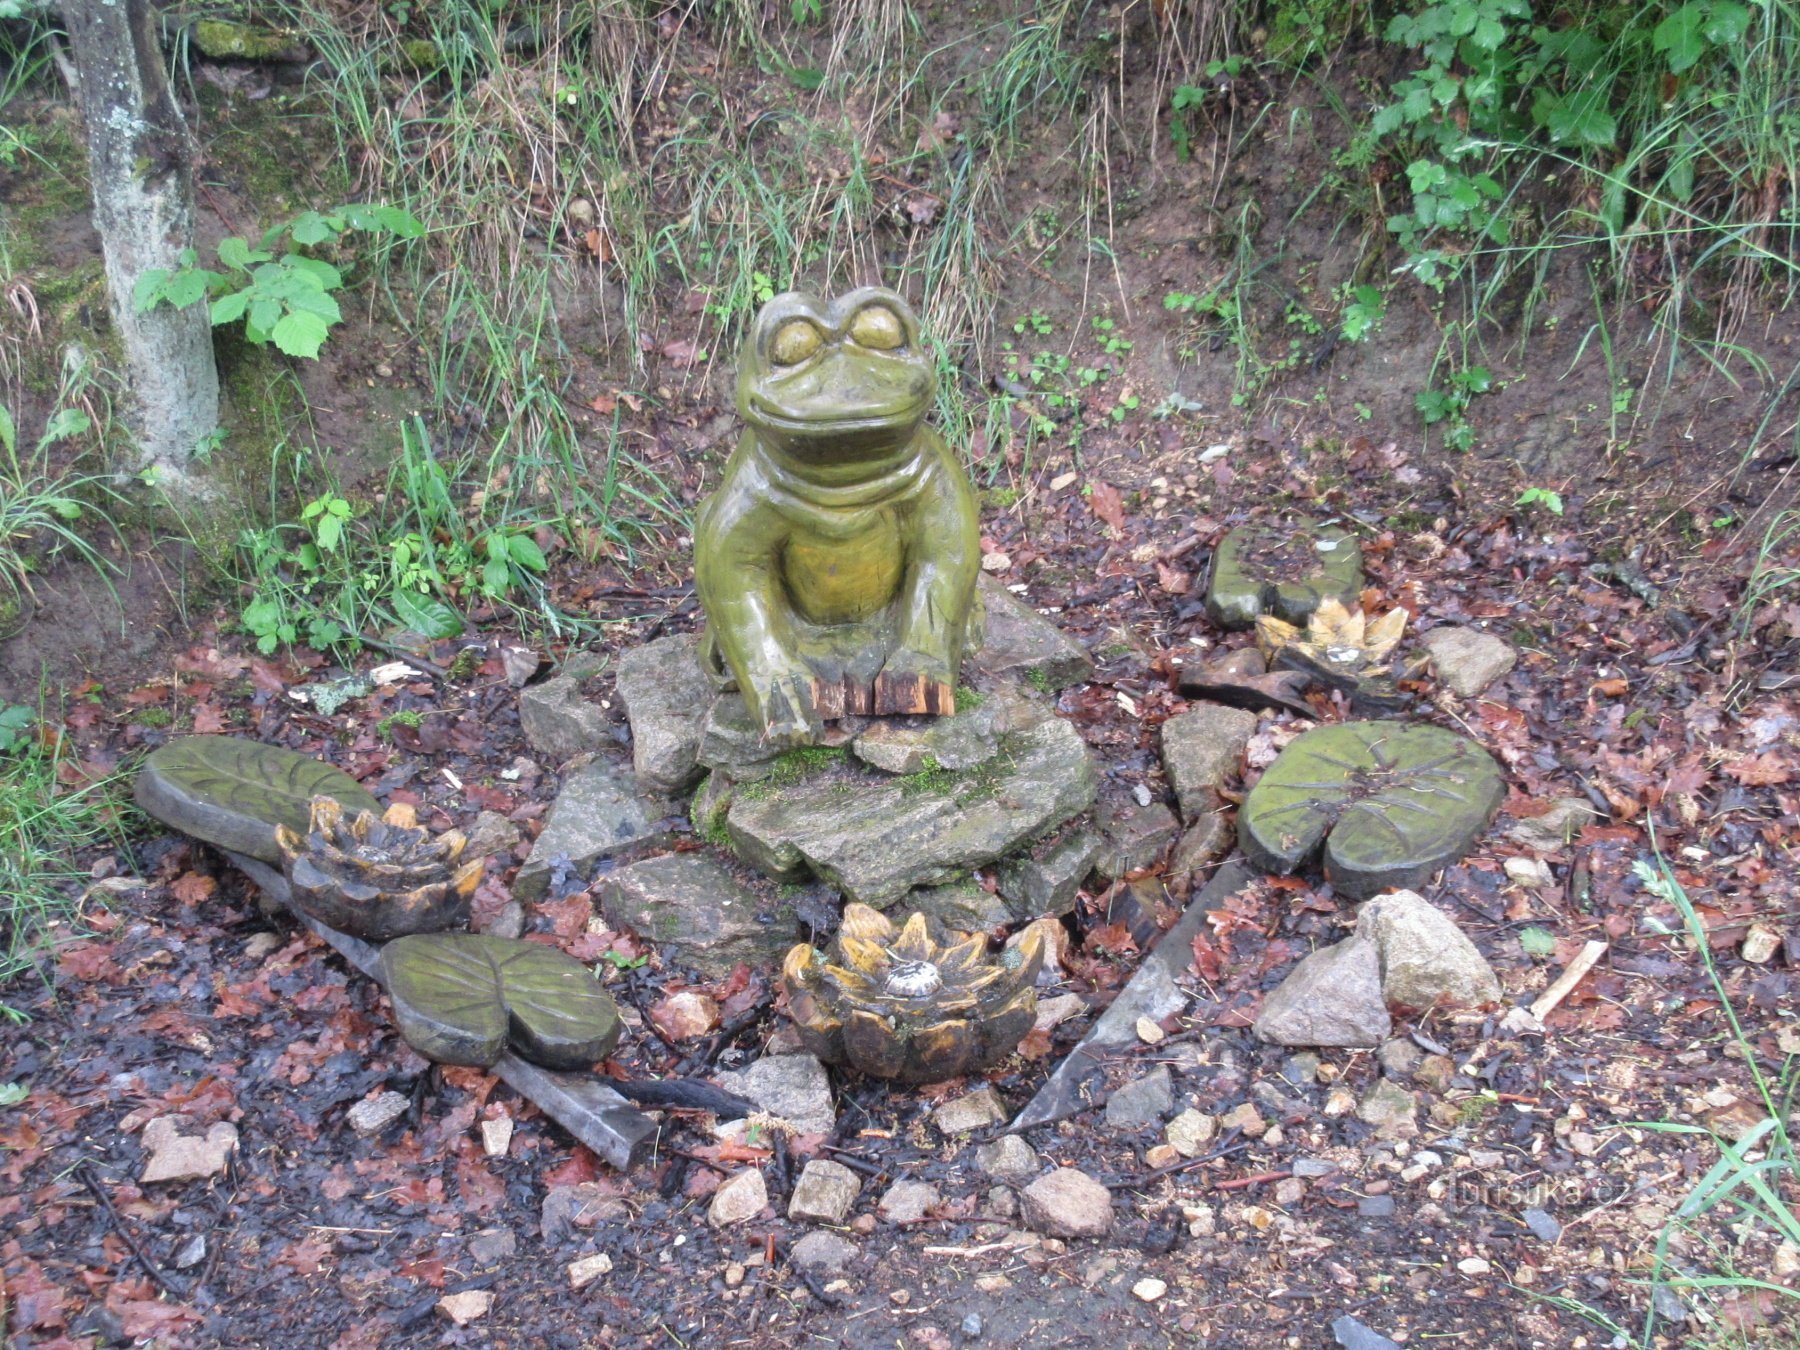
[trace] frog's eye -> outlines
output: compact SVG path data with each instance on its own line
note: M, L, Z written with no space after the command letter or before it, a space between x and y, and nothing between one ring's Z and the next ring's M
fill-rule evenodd
M905 331L900 319L893 310L883 305L874 304L865 307L857 313L850 328L850 336L860 346L874 350L889 351L903 347L905 340Z
M775 364L785 366L797 365L815 354L822 344L822 337L818 328L810 322L803 320L792 320L778 329L771 344L771 355Z

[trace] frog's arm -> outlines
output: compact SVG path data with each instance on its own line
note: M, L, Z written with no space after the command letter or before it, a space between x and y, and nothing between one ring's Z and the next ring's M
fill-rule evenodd
M907 567L900 598L898 642L875 685L876 712L951 712L965 634L979 568L979 532L977 508L968 480L935 433L926 429L919 434L930 437L935 452L927 483L916 499L907 531Z
M807 744L823 730L811 693L811 671L794 653L794 635L787 616L779 570L786 525L768 503L754 470L734 456L723 486L707 504L695 526L696 587L719 651L737 680L754 717L765 727L765 738L774 744Z

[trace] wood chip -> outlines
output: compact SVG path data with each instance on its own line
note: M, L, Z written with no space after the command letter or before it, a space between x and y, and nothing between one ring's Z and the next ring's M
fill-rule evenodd
M1569 994L1608 950L1609 944L1601 940L1591 940L1550 987L1530 1007L1531 1015L1541 1022L1565 1000Z

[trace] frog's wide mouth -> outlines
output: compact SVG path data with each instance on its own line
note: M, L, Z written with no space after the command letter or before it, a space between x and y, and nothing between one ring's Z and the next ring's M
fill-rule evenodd
M836 436L855 436L896 432L907 433L921 422L927 410L923 403L913 402L886 409L860 409L855 412L838 415L811 415L797 416L777 409L761 398L753 396L747 401L746 419L793 439L811 439Z

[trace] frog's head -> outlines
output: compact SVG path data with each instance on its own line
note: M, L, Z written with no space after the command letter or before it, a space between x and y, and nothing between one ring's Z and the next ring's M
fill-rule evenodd
M793 291L773 298L760 310L741 352L737 392L738 412L759 434L800 465L824 468L880 465L905 449L932 403L936 389L935 363L921 345L917 320L905 300L889 289L863 286L828 303Z

